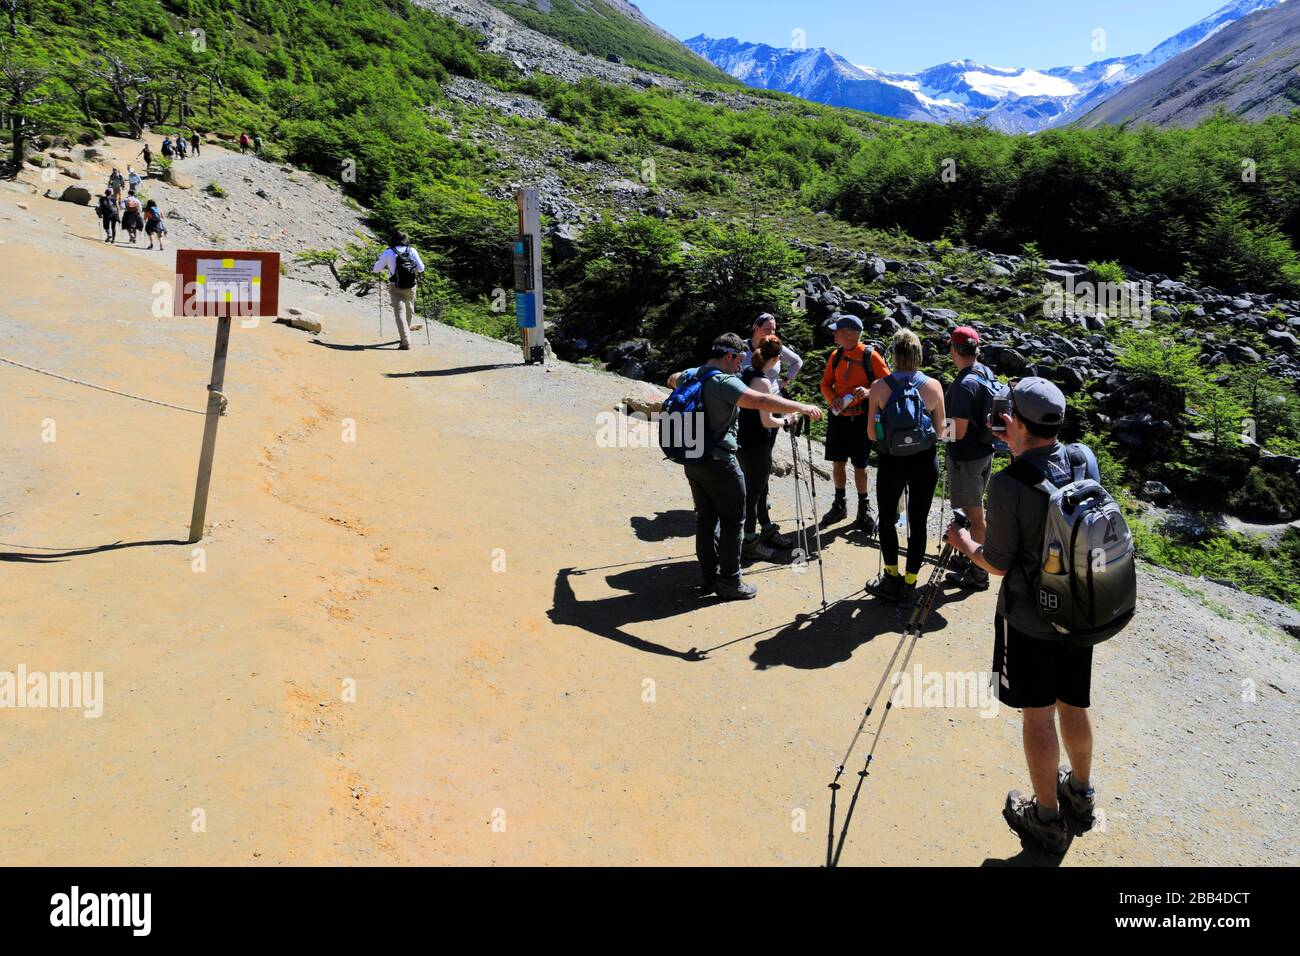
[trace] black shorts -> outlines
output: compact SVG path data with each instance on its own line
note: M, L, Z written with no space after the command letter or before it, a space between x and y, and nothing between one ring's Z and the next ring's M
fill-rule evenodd
M868 439L867 414L854 416L830 416L827 425L825 445L825 460L834 463L852 462L855 468L867 468L872 443Z
M1000 614L995 619L995 644L992 669L999 701L1005 705L1017 709L1052 706L1058 701L1080 708L1090 707L1092 648L1079 647L1060 640L1037 638L1011 628Z

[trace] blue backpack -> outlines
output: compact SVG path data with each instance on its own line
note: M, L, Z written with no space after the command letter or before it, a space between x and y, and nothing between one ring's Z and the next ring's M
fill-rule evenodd
M703 385L721 371L715 368L701 368L693 375L680 380L677 387L664 402L659 415L659 444L666 458L682 465L703 460L713 449L705 447L708 439L708 430L703 395Z
M919 390L921 385L927 380L923 374L916 372L906 379L900 377L900 373L894 373L886 378L892 393L881 411L881 422L884 434L885 450L891 456L908 456L935 448L937 434Z

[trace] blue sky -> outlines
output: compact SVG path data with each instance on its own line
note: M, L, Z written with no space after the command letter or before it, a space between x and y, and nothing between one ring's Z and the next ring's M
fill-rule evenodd
M1041 68L1089 63L1100 59L1144 52L1223 6L1229 0L901 0L634 0L644 13L666 30L683 39L702 33L789 48L794 29L804 29L807 47L829 47L854 62L890 71L912 72L944 62L967 58L990 65ZM1093 30L1105 29L1106 52L1093 52Z

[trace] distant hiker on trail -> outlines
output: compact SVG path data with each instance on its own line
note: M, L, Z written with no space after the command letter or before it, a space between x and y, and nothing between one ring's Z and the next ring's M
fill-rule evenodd
M151 172L151 166L153 157L153 153L147 141L136 157L143 157L146 169L146 176Z
M96 213L102 223L102 227L106 234L106 242L115 243L118 224L120 219L119 204L110 187L99 199L96 208Z
M742 560L769 560L775 556L774 549L787 550L794 548L796 541L794 535L782 534L778 526L771 521L768 505L768 491L773 449L778 430L787 424L788 418L762 410L742 408L739 413L737 457L744 475L746 491L745 518ZM750 367L742 369L741 380L750 390L767 394L775 394L778 387L767 378L769 369L778 364L785 351L779 338L773 335L765 338L757 345ZM757 534L761 523L762 535Z
M165 136L160 147L162 155L165 159L172 160L174 153L174 148L172 142L169 137Z
M240 150L241 154L246 154L251 144L251 142L247 133L241 133L239 141Z
M393 235L392 243L378 258L371 270L375 273L386 273L389 278L389 291L400 340L400 350L410 350L409 330L416 325L415 304L419 276L423 274L425 267L418 253L409 243L408 237L403 232Z
M837 348L828 359L821 382L821 392L830 407L831 417L828 422L825 445L825 460L832 463L835 498L830 510L821 520L821 527L826 528L847 517L846 496L847 462L852 461L858 498L858 509L854 527L870 535L876 531L876 523L871 514L868 492L868 464L871 445L868 434L867 410L863 402L867 389L877 380L889 374L889 368L874 348L861 342L862 321L854 316L841 314L834 325Z
M702 428L701 440L692 444L682 459L696 510L696 553L700 566L702 593L715 593L725 601L755 598L756 589L742 581L740 564L746 505L746 480L736 457L739 409L803 415L815 421L823 417L820 409L746 387L738 375L746 342L731 332L714 340L707 364L671 375L667 384L675 391L665 402L665 413L680 407L683 422L682 434Z
M123 203L123 211L121 223L123 229L127 232L132 244L136 243L139 230L144 227L141 212L142 208L141 201L137 198L135 190L131 190Z
M992 478L989 487L985 543L980 546L968 531L951 524L944 539L983 570L1002 579L997 603L993 665L998 698L1005 706L1023 710L1023 743L1034 795L1031 799L1015 789L1008 794L1002 814L1017 833L1031 837L1051 852L1064 853L1069 842L1062 804L1086 827L1091 825L1097 798L1090 781L1094 735L1089 715L1092 649L1070 640L1044 614L1059 592L1046 587L1046 578L1067 575L1065 560L1074 560L1055 544L1045 549L1052 516L1062 514L1042 485L1057 487L1086 478L1099 483L1099 468L1093 452L1082 444L1064 446L1057 440L1068 408L1060 388L1043 378L1023 378L1010 393L1010 413L999 416L1015 461ZM1070 759L1070 766L1058 768L1060 750L1055 720L1059 714L1061 738ZM1099 530L1108 536L1124 519L1104 516ZM1112 608L1125 601L1111 592L1092 605ZM1082 569L1086 588L1092 587L1094 564ZM1104 564L1096 579L1118 580ZM1128 602L1136 598L1135 578L1130 578ZM1087 512L1081 500L1070 506L1075 513ZM1078 576L1069 576L1065 588L1077 586ZM1085 548L1093 539L1087 532L1079 544ZM1092 529L1076 523L1073 535ZM1118 571L1121 562L1107 562ZM1131 543L1126 525L1123 536Z
M187 147L185 140L179 136L178 136L175 142L175 148L177 159L185 159Z
M260 157L262 149L262 142L259 134L254 133L252 144L254 154Z
M945 396L951 440L946 449L947 490L952 508L963 512L968 518L971 537L978 545L985 541L984 497L990 480L994 449L994 435L986 422L992 411L992 396L1001 388L993 371L978 361L980 337L976 329L964 325L951 331L948 353L959 371ZM984 570L973 564L963 555L957 555L948 580L967 590L983 591L989 588L989 576Z
M194 155L197 159L200 155L201 139L197 131L192 131L190 138L190 145Z
M142 179L138 172L132 167L128 165L127 184L131 190L138 190L142 183Z
M159 251L165 250L164 240L167 230L161 211L154 200L150 199L144 209L145 232L149 239L149 249L153 249L153 238L157 235Z
M119 170L115 167L110 174L108 181L108 186L113 196L115 202L120 202L121 196L125 186L125 181Z
M783 345L780 357L768 366L764 374L773 385L781 384L782 363L786 363L787 371L784 386L788 388L794 381L804 364L802 358L791 349ZM762 313L754 321L747 350L742 358L742 369L751 367L753 354L765 339L777 335L777 320L771 313Z
M867 392L867 421L874 424L870 435L877 448L877 501L879 512L879 537L883 569L879 577L865 586L869 593L909 610L918 598L915 585L924 560L927 541L927 522L939 476L938 429L945 417L943 390L938 381L919 372L924 355L919 338L909 329L901 329L892 340L893 373L876 380ZM899 504L905 490L907 494L907 563L901 575L898 565L899 544L897 524Z

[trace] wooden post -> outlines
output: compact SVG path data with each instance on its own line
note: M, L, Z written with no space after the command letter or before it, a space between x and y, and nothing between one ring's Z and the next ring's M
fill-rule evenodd
M517 189L516 197L519 213L519 233L532 237L532 266L533 288L530 293L535 307L536 322L532 328L524 328L522 339L523 356L525 363L545 363L545 330L542 261L542 240L540 222L540 204L538 191L534 188Z
M220 413L223 400L222 393L232 320L227 316L219 319L208 398L203 440L190 528L189 543L199 542L203 535Z

